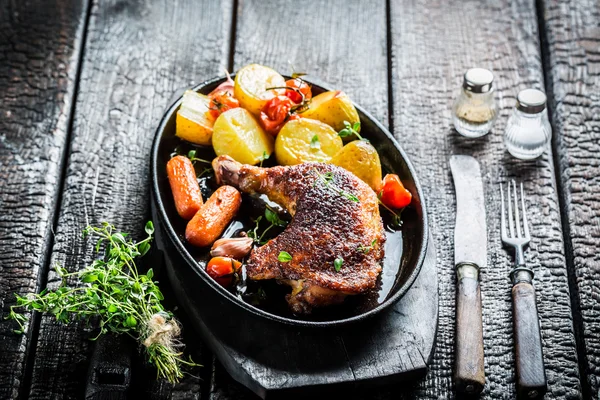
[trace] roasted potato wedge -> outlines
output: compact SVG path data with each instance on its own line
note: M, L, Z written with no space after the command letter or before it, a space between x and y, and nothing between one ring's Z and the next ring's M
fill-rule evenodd
M176 116L176 136L190 142L202 145L210 145L213 132L213 120L210 119L207 113L210 105L210 99L205 95L189 90L184 93L182 102Z
M330 126L319 121L305 118L298 118L300 119L291 120L286 123L277 136L275 143L275 153L278 163L282 165L294 165L306 162L329 162L333 156L339 152L343 146L342 140Z
M247 164L256 165L263 159L265 155L270 156L273 151L273 138L265 132L251 113L245 109L241 108L235 108L224 112L217 119L214 124L212 141L214 150L217 155L228 155L240 163Z
M325 92L313 97L309 105L308 109L301 114L302 117L318 120L331 126L337 133L344 128L344 121L348 121L351 125L360 121L357 111L350 99L344 92L337 90ZM349 137L348 140L354 139L354 137Z
M381 190L382 180L382 170L379 156L375 148L367 140L356 140L347 144L332 158L331 163L341 167L351 172L366 183L377 193Z
M259 116L267 102L278 94L283 94L286 90L266 90L267 88L276 87L285 87L285 79L273 69L256 64L251 64L244 67L237 72L234 83L234 96L239 101L241 106L249 111L256 116Z

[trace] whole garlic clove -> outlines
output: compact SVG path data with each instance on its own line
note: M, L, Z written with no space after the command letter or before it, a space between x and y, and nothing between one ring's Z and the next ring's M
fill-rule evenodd
M210 253L212 257L216 257L220 256L225 257L229 257L240 260L249 254L252 248L253 243L253 239L246 237L240 237L238 238L223 238L216 241L215 242L212 247Z

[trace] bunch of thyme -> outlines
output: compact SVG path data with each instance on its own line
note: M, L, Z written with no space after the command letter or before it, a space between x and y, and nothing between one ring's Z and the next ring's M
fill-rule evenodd
M62 280L61 286L53 291L45 289L39 294L32 294L26 297L17 295L17 304L11 307L7 319L15 320L21 328L17 332L22 334L26 317L15 310L21 309L46 313L55 315L58 321L66 324L73 320L81 320L91 323L98 323L99 332L95 339L106 333L127 334L142 344L148 357L148 361L156 367L158 376L174 384L183 377L182 366L198 366L194 361L182 359L182 345L179 340L180 326L170 313L166 312L161 303L163 296L153 277L153 270L149 269L146 274L141 274L136 267L135 259L148 253L154 230L153 224L149 221L146 225L145 230L148 236L140 242L134 242L124 233L116 232L115 227L105 222L99 227L88 226L84 231L84 235L97 239L95 249L98 254L103 250L104 258L95 260L83 270L69 273L65 268L59 266L55 267ZM67 287L67 278L77 278L82 285L75 287Z

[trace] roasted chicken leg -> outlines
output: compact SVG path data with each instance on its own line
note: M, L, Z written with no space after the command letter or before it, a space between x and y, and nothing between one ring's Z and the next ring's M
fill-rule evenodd
M212 161L218 183L231 185L246 193L253 194L264 194L287 210L293 219L282 233L266 244L253 250L246 265L248 278L255 280L275 279L292 287L292 291L286 298L293 312L297 314L311 313L312 308L342 302L346 295L360 294L374 287L382 268L380 263L384 255L385 235L375 192L359 178L342 168L325 163L308 163L292 166L278 166L270 168L262 168L241 164L226 156L221 156ZM281 252L289 253L292 259L286 263L278 259Z

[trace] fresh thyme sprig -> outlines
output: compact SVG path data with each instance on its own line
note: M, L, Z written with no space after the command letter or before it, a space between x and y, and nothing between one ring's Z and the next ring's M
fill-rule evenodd
M199 158L196 157L196 150L190 150L187 155L187 156L194 165L197 162L205 163L209 164L209 166L204 168L201 173L197 176L199 178L205 175L213 172L212 164L211 161Z
M211 164L211 161L199 158L196 157L196 150L190 150L187 155L187 157L193 162L191 163L199 162L204 163Z
M356 122L353 124L347 121L343 121L345 128L341 130L338 132L338 136L342 138L348 137L354 135L360 140L366 140L359 134L360 126L361 126L360 122Z
M264 217L270 224L259 236L258 232L263 216L259 216L255 221L255 226L252 230L247 233L249 237L253 239L257 244L262 245L268 241L263 239L267 233L271 228L276 227L284 228L287 226L288 222L279 218L279 215L273 210L269 206L265 210Z
M385 208L386 210L392 214L392 224L391 222L392 227L396 228L400 228L402 225L401 214L402 210L401 209L398 213L389 207L384 204L381 200L381 194L378 195L378 200L379 204Z
M260 163L259 167L260 166L261 167L263 166L263 162L269 159L270 157L270 155L265 151L264 150L262 156L259 157Z
M333 172L328 172L324 174L319 173L316 169L312 170L317 174L318 180L313 183L313 186L317 181L321 181L328 188L336 193L353 202L360 202L359 198L355 195L351 193L345 191L339 188L332 183L333 177Z
M15 320L19 325L18 333L23 333L26 317L16 309L34 310L54 315L59 322L68 323L74 320L82 320L88 323L97 321L99 332L95 339L106 333L127 334L144 346L149 362L156 366L158 376L174 383L183 377L182 366L199 366L192 361L183 359L179 339L180 325L162 306L163 295L153 279L153 270L149 269L146 274L140 274L134 260L148 252L154 229L152 222L148 222L145 229L148 237L138 243L128 239L128 234L116 232L114 226L104 222L100 227L87 226L83 234L97 240L95 249L99 254L103 249L104 258L95 260L85 269L70 273L64 268L59 266L55 267L62 280L61 286L53 292L45 289L39 294L31 294L26 297L16 295L18 304L11 306L7 319ZM77 278L82 285L76 287L67 287L67 278Z

